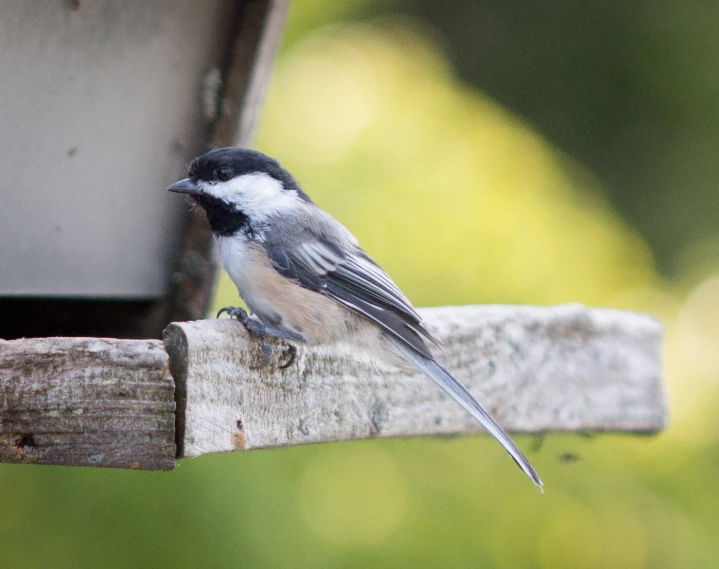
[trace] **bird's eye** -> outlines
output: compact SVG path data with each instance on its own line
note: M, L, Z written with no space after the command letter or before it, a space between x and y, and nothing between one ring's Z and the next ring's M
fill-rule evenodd
M217 169L215 173L218 180L224 182L228 181L234 177L234 173L232 169L228 167L223 167Z

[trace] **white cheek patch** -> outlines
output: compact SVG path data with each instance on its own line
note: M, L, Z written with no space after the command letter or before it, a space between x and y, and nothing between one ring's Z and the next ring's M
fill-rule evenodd
M247 215L251 220L260 221L268 217L290 211L303 203L296 190L286 190L280 181L264 173L255 173L238 176L226 182L211 183L207 182L199 182L200 186L204 192L233 205Z

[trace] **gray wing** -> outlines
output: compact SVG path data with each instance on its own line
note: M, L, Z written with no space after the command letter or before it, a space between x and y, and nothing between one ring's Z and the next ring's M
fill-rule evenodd
M305 231L290 243L266 240L265 247L275 269L284 276L295 281L305 288L329 296L354 312L374 322L399 341L426 357L432 357L424 341L428 340L435 344L439 343L428 330L411 304L389 277L367 254L354 245L342 249L326 237Z

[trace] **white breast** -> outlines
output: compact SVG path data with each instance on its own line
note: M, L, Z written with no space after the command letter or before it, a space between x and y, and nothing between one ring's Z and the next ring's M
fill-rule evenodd
M238 233L232 236L215 238L218 248L222 265L225 270L238 289L240 295L253 312L270 312L268 303L258 282L259 274L263 267L259 265L255 248L244 233Z

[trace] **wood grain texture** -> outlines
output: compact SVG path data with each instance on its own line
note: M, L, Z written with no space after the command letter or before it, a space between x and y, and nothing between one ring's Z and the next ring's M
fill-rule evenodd
M257 372L248 366L259 361L259 350L239 323L226 319L171 324L165 332L165 341L178 391L178 456L195 456L207 453L374 437L474 433L482 429L452 400L423 375L384 370L358 355L352 346L301 348L296 365L283 371L276 368L283 355L278 349L271 366ZM661 365L661 325L649 316L606 309L587 309L577 304L547 308L499 306L475 306L423 309L419 311L445 344L438 357L510 431L526 432L567 431L613 431L651 433L664 428L666 417Z
M238 3L238 12L227 64L222 74L223 80L220 111L214 125L209 147L240 146L250 146L256 122L281 35L289 0L247 0ZM217 272L217 261L210 228L204 212L199 207L190 211L182 255L173 282L169 312L170 320L201 319L207 314L215 284Z
M81 466L96 466L156 470L171 470L175 463L175 422L174 383L169 372L168 358L161 342L156 340L125 340L94 338L35 338L0 342L0 462L16 462Z

